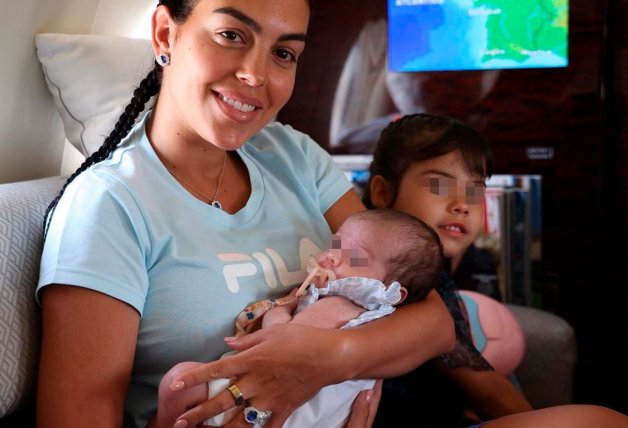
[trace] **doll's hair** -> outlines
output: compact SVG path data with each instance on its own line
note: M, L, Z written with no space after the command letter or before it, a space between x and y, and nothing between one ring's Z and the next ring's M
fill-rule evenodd
M363 196L363 201L367 207L372 208L370 189L370 180L377 175L384 177L390 183L392 190L392 204L396 200L399 184L404 174L413 163L424 161L447 154L458 149L469 173L485 178L492 176L493 162L493 154L487 141L475 130L463 122L454 118L424 113L418 113L404 116L390 123L382 132L375 149L370 167L370 177Z

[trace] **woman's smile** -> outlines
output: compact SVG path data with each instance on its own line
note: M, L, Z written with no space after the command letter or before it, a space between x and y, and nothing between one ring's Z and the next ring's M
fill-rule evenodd
M263 112L262 102L256 99L250 97L234 96L228 96L222 93L214 92L216 96L215 97L222 113L229 119L236 122L244 124L255 121Z
M256 108L254 105L248 104L226 96L219 94L218 93L219 98L226 103L233 107L237 110L243 112L251 112L255 110Z

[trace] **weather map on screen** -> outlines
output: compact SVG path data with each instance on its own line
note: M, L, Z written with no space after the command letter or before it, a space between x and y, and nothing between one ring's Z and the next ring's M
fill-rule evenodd
M391 71L422 71L562 67L568 66L568 0L388 0L389 67Z

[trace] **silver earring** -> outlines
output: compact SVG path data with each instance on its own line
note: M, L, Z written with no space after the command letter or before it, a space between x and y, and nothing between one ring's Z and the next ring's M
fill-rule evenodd
M160 52L159 55L156 56L156 60L159 65L163 67L168 66L170 63L170 57L168 53L164 52Z

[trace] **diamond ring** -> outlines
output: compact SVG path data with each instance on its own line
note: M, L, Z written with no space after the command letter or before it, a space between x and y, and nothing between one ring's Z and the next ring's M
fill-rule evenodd
M244 416L246 421L251 424L257 426L261 426L265 425L272 414L272 411L263 411L259 410L250 404L249 406L244 409Z

